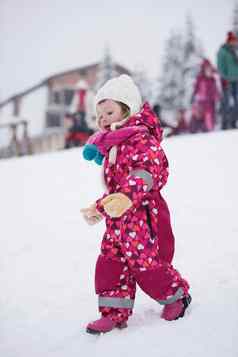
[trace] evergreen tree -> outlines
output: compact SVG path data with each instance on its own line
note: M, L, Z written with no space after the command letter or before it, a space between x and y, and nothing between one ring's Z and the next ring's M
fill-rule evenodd
M151 81L151 95L150 104L153 106L159 104L160 96L160 92L161 82L160 78L152 78Z
M184 42L183 47L184 45L183 72L183 76L182 87L181 91L183 94L182 107L189 108L193 91L194 82L199 70L199 69L203 55L203 51L200 42L195 35L194 26L191 16L188 16L186 20L186 28L184 38Z
M134 81L139 88L140 92L142 96L143 101L148 101L150 104L152 100L152 94L151 81L148 77L145 70L141 67L139 67L134 71L132 76Z
M184 32L172 32L166 43L164 60L162 68L162 74L159 80L160 84L159 91L159 95L157 94L157 99L154 104L159 103L163 109L167 109L175 113L179 109L186 109L190 108L195 79L198 73L203 55L203 51L200 42L195 35L193 21L189 15L186 20L186 27Z
M109 48L107 47L105 50L103 58L99 66L99 70L97 76L96 90L102 86L103 86L106 81L112 78L116 75L115 67L111 56Z
M162 75L160 78L160 94L158 98L158 101L164 109L171 109L175 110L182 106L183 92L182 84L183 78L183 45L182 36L178 33L172 32L169 37L166 43L165 50L165 57L164 62L162 68Z
M232 26L233 30L236 34L237 36L238 34L238 2L236 2L234 7L233 14L233 22Z

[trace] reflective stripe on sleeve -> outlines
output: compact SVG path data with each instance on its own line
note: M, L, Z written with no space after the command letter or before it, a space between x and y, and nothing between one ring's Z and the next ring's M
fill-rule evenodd
M175 294L169 298L165 300L157 300L158 303L162 305L165 305L170 304L178 300L183 297L184 293L184 292L183 288L179 288Z
M106 307L121 308L125 308L132 309L134 305L134 300L130 299L121 298L113 297L103 297L99 296L98 303L99 303L99 307Z
M153 180L152 176L148 171L141 169L142 170L136 169L138 170L132 170L130 173L130 175L135 176L137 176L143 179L148 186L147 192L148 191L150 191L153 185Z

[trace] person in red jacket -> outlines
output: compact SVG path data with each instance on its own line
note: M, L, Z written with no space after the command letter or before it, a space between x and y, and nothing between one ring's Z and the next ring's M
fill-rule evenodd
M104 177L107 189L104 195L89 207L81 210L88 224L95 224L105 217L106 222L106 231L102 240L101 251L96 264L95 286L99 299L99 307L102 317L88 324L87 332L96 334L110 331L115 328L123 328L127 326L127 320L132 313L135 297L137 283L143 291L164 307L162 312L161 317L167 320L175 320L183 316L191 300L188 283L171 264L174 253L174 237L171 226L169 210L166 202L160 192L167 181L168 175L168 163L165 153L160 145L162 138L162 130L158 119L147 103L142 106L140 94L137 87L129 76L123 75L108 81L98 92L96 96L96 105L98 125L101 129L85 147L83 153L85 159L90 160L98 157L97 150L104 157L103 162Z
M91 90L90 90L89 86L85 80L82 79L77 82L74 95L72 101L69 108L69 112L65 113L64 123L65 129L65 150L76 146L80 146L84 145L89 137L95 130L94 125L95 127L92 111L92 103L94 97Z

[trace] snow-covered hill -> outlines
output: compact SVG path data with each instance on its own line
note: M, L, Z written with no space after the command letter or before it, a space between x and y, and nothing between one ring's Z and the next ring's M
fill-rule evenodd
M134 314L129 323L129 328L97 337L85 334L85 324L97 317L97 299L94 293L94 263L99 252L101 237L104 230L104 223L89 228L80 216L80 208L89 204L102 194L100 168L82 160L80 149L57 153L0 162L0 215L1 219L0 234L0 357L81 357L118 356L197 357L234 357L238 355L238 192L238 131L225 132L167 139L164 144L170 163L170 178L164 194L170 206L176 241L176 253L174 264L190 282L193 302L185 318L172 322L167 322L159 318L161 307L138 290Z

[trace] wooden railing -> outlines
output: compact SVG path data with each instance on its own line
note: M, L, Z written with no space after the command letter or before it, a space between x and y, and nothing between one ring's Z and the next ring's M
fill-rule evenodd
M28 137L24 139L20 140L12 139L8 146L0 148L0 159L28 155L32 155L46 152L50 152L64 149L65 140L64 142L64 136L65 134L63 129L56 132L49 132L36 136L30 138Z

